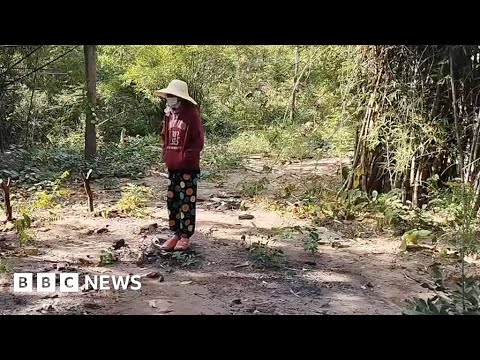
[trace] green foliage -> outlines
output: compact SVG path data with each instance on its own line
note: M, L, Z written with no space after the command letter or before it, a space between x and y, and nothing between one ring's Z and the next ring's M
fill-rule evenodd
M245 156L257 154L264 155L269 155L271 151L271 144L265 132L257 131L249 131L241 133L228 142L227 147L229 153L234 154L241 156Z
M356 71L354 59L356 48L347 46L299 46L301 76L296 93L296 109L294 121L290 121L290 110L294 72L294 46L149 46L98 46L98 83L97 122L98 158L88 165L83 158L85 110L85 97L84 54L81 46L44 46L32 57L28 57L19 65L29 68L46 63L64 54L45 69L19 81L6 100L10 107L1 111L6 114L8 139L6 143L15 145L11 152L0 160L0 176L10 177L23 183L33 184L56 177L66 170L75 176L87 168L92 168L96 179L104 177L127 177L143 175L152 164L161 163L159 135L165 104L153 95L153 91L168 84L174 77L187 81L191 95L199 102L209 142L205 152L205 163L212 168L209 174L216 173L221 166L236 167L243 156L259 153L267 155L280 154L281 158L322 157L327 150L342 151L351 150L353 132L351 110L343 101L348 98L343 87ZM33 47L24 46L15 48L0 48L0 67L7 67L31 51ZM123 128L130 139L124 148L116 146ZM23 73L11 68L5 80L16 78ZM315 124L313 129L303 127L307 123Z
M279 267L284 261L285 257L282 251L270 246L268 241L264 243L262 242L256 242L252 243L249 249L250 256L257 265L267 268L272 268Z
M118 257L116 255L112 250L108 249L109 250L102 250L100 255L99 262L98 266L104 266L111 265L118 261Z
M113 190L118 188L120 184L120 182L118 178L114 177L106 177L99 180L98 183L101 188L105 190Z
M405 311L410 314L423 314L480 315L480 289L478 279L465 275L465 255L478 251L478 240L474 233L477 226L476 219L477 214L473 207L476 198L474 189L470 184L460 183L450 184L451 191L448 198L457 204L455 216L455 220L449 223L450 230L444 235L452 241L460 253L461 267L461 272L460 281L456 283L453 289L447 289L443 282L443 276L439 276L438 271L435 275L437 288L441 293L437 293L433 298L426 301L419 299L414 299L414 305ZM446 204L450 204L448 200Z
M9 274L13 273L13 270L6 258L0 257L0 273L3 274Z
M337 215L346 219L352 219L360 211L366 208L369 203L369 199L367 194L357 189L354 189L339 193L339 210Z
M381 226L397 225L401 223L407 219L409 208L403 201L403 191L399 189L395 189L387 193L378 195L375 191L372 195L372 201L369 208L378 213L380 219L379 222Z
M20 232L25 230L31 227L31 223L32 223L31 219L29 215L25 213L23 213L21 217L15 220L15 228L17 232Z
M0 175L5 178L10 177L22 184L29 185L30 191L43 191L49 196L66 196L62 189L64 184L87 169L93 169L93 176L98 179L104 177L133 178L145 175L152 166L157 166L161 164L161 144L158 136L149 136L141 138L134 138L121 147L116 144L109 143L99 148L98 156L92 163L88 164L84 161L82 144L83 138L81 134L73 133L68 137L51 145L35 146L27 150L21 147L12 147L10 152L4 156L0 157ZM42 201L49 205L49 200L42 194Z
M402 242L400 246L400 250L402 251L406 251L409 244L410 245L418 245L420 241L428 239L432 239L432 235L433 235L432 231L426 230L418 230L414 229L416 230L410 230L403 234L402 238Z
M437 291L434 296L426 300L418 298L413 299L410 306L402 312L406 315L480 315L480 288L478 279L471 277L464 277L461 281L455 284L453 288L449 289L444 288L442 283L437 288L442 291Z
M190 267L198 264L199 260L198 256L193 253L176 252L172 254L171 259L177 264L178 264L183 267Z
M39 198L35 204L35 207L42 209L48 208L53 206L54 198L55 197L51 194L47 194L44 192L42 192L38 194L38 198Z
M24 246L32 245L34 242L33 238L31 236L28 232L28 230L31 226L32 221L30 215L27 213L22 213L20 218L19 216L19 218L15 220L15 225L14 223L15 229L16 231L19 236L20 244Z
M41 209L47 209L60 206L58 203L58 201L65 198L69 193L67 189L62 186L66 182L70 175L69 171L64 171L58 178L53 181L43 181L34 185L28 190L32 191L36 189L45 189L45 191L40 191L35 194L37 199L34 204L34 207Z
M101 149L96 161L92 166L93 173L98 177L136 178L145 175L152 165L157 165L161 164L161 144L158 136L148 136L141 138L134 138L124 146L120 147L115 144L107 144Z
M145 209L147 206L149 201L153 198L152 190L144 186L136 185L132 184L128 184L122 188L122 195L120 200L118 204L119 209L125 213L130 215L142 217L146 216Z
M316 253L318 250L319 243L320 239L320 237L318 233L314 231L310 231L304 241L304 250L307 252L311 253L312 255Z
M448 182L445 189L431 189L434 187L429 187L430 191L430 200L427 209L432 215L436 215L437 222L441 217L441 223L454 229L454 230L459 228L463 222L465 215L472 220L475 216L473 209L473 203L475 200L475 194L473 190L469 185L465 185L459 182ZM471 205L470 210L465 210L465 202Z
M236 186L240 188L241 195L245 197L254 197L258 195L264 190L265 190L268 183L268 182L267 178L263 177L263 178L256 180L252 180L246 179L242 181Z
M311 129L308 125L306 126L270 127L266 129L258 129L241 132L230 140L227 145L227 151L232 154L243 157L254 155L273 156L277 157L281 160L288 159L297 159L314 158L318 159L324 157L332 145L328 143L327 138L328 134L318 126L312 125L315 128Z
M162 105L152 95L154 90L167 85L172 78L179 78L186 81L193 96L201 105L207 133L220 138L230 137L241 131L258 130L266 125L276 127L287 124L288 108L290 104L293 80L294 46L104 46L99 49L100 74L103 80L101 90L107 102L122 100L116 108L124 109L122 116L131 123L140 117L135 113L135 108L141 108L140 103L136 106L130 106L134 98L159 118ZM354 47L331 46L305 46L299 50L303 72L297 95L296 123L314 122L322 125L334 135L335 131L347 125L348 121L343 124L339 121L348 112L342 106L341 83L352 73L351 53L355 51ZM116 118L115 123L125 127L130 124ZM232 146L241 146L241 139ZM142 114L143 119L149 118L149 114Z
M202 156L202 160L204 164L208 166L212 171L219 170L227 170L240 167L243 160L241 154L231 153L233 152L228 151L225 145L217 144L212 144L206 148Z

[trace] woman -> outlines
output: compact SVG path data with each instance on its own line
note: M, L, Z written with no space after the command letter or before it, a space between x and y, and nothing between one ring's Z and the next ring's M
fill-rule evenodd
M199 109L196 102L189 96L187 83L179 80L172 80L167 88L155 92L156 95L166 99L166 106L162 132L164 160L169 173L169 183L167 195L167 203L169 218L169 226L174 235L161 246L164 251L181 250L186 250L190 248L190 239L195 231L197 184L200 174L200 154L204 145L204 131Z

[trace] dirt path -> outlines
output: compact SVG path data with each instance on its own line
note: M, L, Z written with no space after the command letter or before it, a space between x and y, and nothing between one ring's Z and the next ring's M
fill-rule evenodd
M151 244L156 238L160 243L168 237L165 203L163 199L166 179L159 174L154 174L140 181L159 195L149 206L153 218L118 217L114 218L93 217L85 211L84 197L81 188L76 189L60 220L34 224L33 232L36 243L32 253L11 258L11 266L15 272L74 271L86 274L143 274L141 290L91 291L69 294L62 293L21 295L12 293L12 275L3 274L0 290L0 314L280 314L399 314L405 305L405 300L428 291L407 274L426 274L426 267L434 260L427 254L398 254L398 243L382 238L348 239L324 228L317 229L324 241L319 254L311 255L304 251L301 239L284 235L291 226L304 226L309 223L257 206L247 211L255 217L250 220L239 220L240 209L229 209L227 204L218 205L213 199L221 192L231 193L241 178L260 178L262 166L254 167L258 162L252 161L252 171L231 174L231 179L221 186L205 180L200 185L198 217L197 233L194 239L194 253L193 257L174 260L161 256ZM269 175L270 185L289 176L299 177L335 171L337 159L298 164L275 168ZM108 266L97 266L101 253L122 238L127 246L115 251L119 260ZM97 204L115 204L120 196L118 192L95 189ZM272 246L283 251L278 256L261 246L253 252L252 244L269 239L276 239ZM278 266L274 268L262 268L257 262L262 259L268 264L278 260ZM7 233L7 242L13 248L17 242L11 233ZM139 227L156 222L157 226L141 232ZM104 228L104 232L99 234L91 231ZM18 248L10 254L18 253Z

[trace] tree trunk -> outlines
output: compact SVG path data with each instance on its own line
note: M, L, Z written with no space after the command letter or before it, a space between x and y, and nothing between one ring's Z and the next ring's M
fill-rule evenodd
M93 193L91 189L90 183L91 179L90 177L92 172L91 168L86 175L82 175L84 182L84 186L85 190L88 200L89 211L92 212L94 211L93 197Z
M97 147L96 142L96 129L95 122L96 116L95 112L96 100L96 45L84 45L85 67L87 90L87 103L86 114L85 137L85 158L88 160L92 159L96 154Z
M26 142L30 141L28 140L33 140L34 136L34 133L33 128L30 124L31 117L33 106L33 102L35 91L37 76L37 72L35 72L34 75L32 85L32 89L27 115L26 121L25 138ZM39 56L37 56L36 59L35 64L35 68L38 68Z
M10 201L10 179L7 180L7 182L4 182L3 179L0 179L0 187L2 190L4 194L5 211L6 217L6 221L12 221L13 219L12 209Z
M295 60L294 65L295 65L294 70L294 74L293 89L292 94L291 111L290 122L293 123L295 118L296 106L296 99L297 85L299 69L299 50L297 45L294 50L294 56Z

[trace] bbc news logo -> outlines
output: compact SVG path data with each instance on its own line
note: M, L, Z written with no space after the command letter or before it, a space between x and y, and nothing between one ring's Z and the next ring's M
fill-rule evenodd
M141 289L140 275L115 276L113 275L86 275L84 284L79 285L79 273L37 273L35 277L33 273L14 273L14 292L21 292L26 293L35 292L56 292L58 288L60 292L73 293L83 290L118 290L122 289L139 290ZM56 284L59 277L59 287Z

